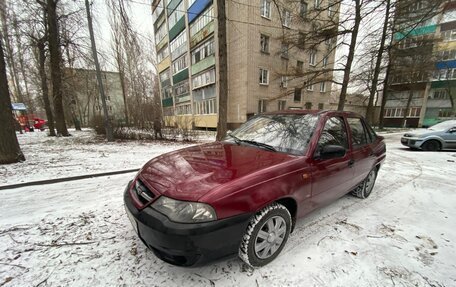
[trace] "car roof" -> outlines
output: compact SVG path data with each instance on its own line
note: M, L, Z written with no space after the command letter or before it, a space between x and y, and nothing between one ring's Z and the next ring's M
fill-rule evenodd
M291 114L307 114L322 115L326 116L326 115L330 116L339 115L343 115L355 117L362 117L362 116L356 113L347 111L327 110L313 110L293 109L291 110L286 110L270 112L263 113L261 114L270 115Z

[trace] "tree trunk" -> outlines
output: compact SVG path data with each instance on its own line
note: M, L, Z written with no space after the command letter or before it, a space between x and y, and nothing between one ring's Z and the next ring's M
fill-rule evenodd
M218 72L219 76L218 97L218 116L217 131L216 140L220 141L226 136L227 130L227 108L228 86L227 80L228 76L227 69L227 50L226 27L226 15L225 0L217 0L218 29L218 48L219 70Z
M409 113L410 107L413 97L413 90L410 90L409 92L409 96L408 96L406 108L404 112L404 115L401 122L401 127L406 127L406 120Z
M48 37L50 57L51 76L53 101L57 132L60 136L69 136L65 120L65 116L64 112L63 103L62 76L61 65L62 59L59 42L59 38L58 19L56 9L58 0L47 0L47 4L46 7L47 11Z
M366 114L366 118L368 122L372 125L374 120L374 109L373 104L375 95L377 94L377 90L378 80L380 72L383 55L383 50L384 52L386 38L388 30L388 26L390 13L390 0L386 0L386 7L385 16L382 33L380 45L377 56L372 83L372 87L370 92L368 104Z
M18 101L22 103L24 102L22 95L21 88L19 83L19 79L16 66L16 63L14 59L14 54L12 46L10 41L8 27L7 16L7 12L6 1L1 0L0 5L0 15L2 26L2 37L5 41L4 43L6 52L4 53L7 62L10 69L11 77L15 91L15 95Z
M355 50L357 42L357 38L359 30L360 23L362 19L361 14L361 0L354 0L355 4L355 16L353 29L351 35L351 39L349 48L349 52L347 56L347 61L344 69L344 73L341 91L339 99L338 108L339 111L343 111L347 94L348 85L350 80L351 69L355 53Z
M49 136L56 136L54 125L54 119L52 110L51 105L49 99L49 91L47 83L46 71L45 68L46 64L46 60L44 38L39 39L37 44L39 61L39 72L41 83L42 96L48 122L47 124L49 129Z
M26 160L19 146L14 126L14 120L12 115L11 102L6 73L6 65L3 50L2 41L0 41L0 122L3 124L0 124L0 164L5 164L14 163ZM2 36L1 31L0 36Z

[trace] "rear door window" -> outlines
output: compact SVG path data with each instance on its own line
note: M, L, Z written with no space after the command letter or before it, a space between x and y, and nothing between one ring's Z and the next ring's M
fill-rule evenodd
M354 148L358 147L368 144L366 131L361 119L359 118L348 118L347 121L348 121L351 132L351 138L353 145Z

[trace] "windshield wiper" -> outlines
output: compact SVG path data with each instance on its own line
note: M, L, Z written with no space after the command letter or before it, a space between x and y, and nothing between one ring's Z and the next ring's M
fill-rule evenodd
M271 151L277 151L273 146L263 143L254 141L252 140L247 140L241 139L231 134L227 134L234 139L235 143L239 145L243 142L248 144L253 145L267 149Z
M240 145L240 143L242 140L235 136L231 134L228 134L228 136L233 138L236 144Z
M271 151L277 151L273 146L263 143L250 140L240 140L243 142L260 147L267 149Z

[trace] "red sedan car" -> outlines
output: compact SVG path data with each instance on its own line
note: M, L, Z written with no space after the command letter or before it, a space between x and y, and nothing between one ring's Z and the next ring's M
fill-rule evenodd
M362 198L368 197L372 191L378 171L385 158L386 149L383 138L377 135L361 116L353 113L332 111L293 111L261 114L251 119L229 135L226 140L187 148L164 154L149 161L128 185L123 196L127 214L142 241L161 259L174 265L191 266L235 254L251 266L262 266L275 259L284 247L297 219L349 193Z

